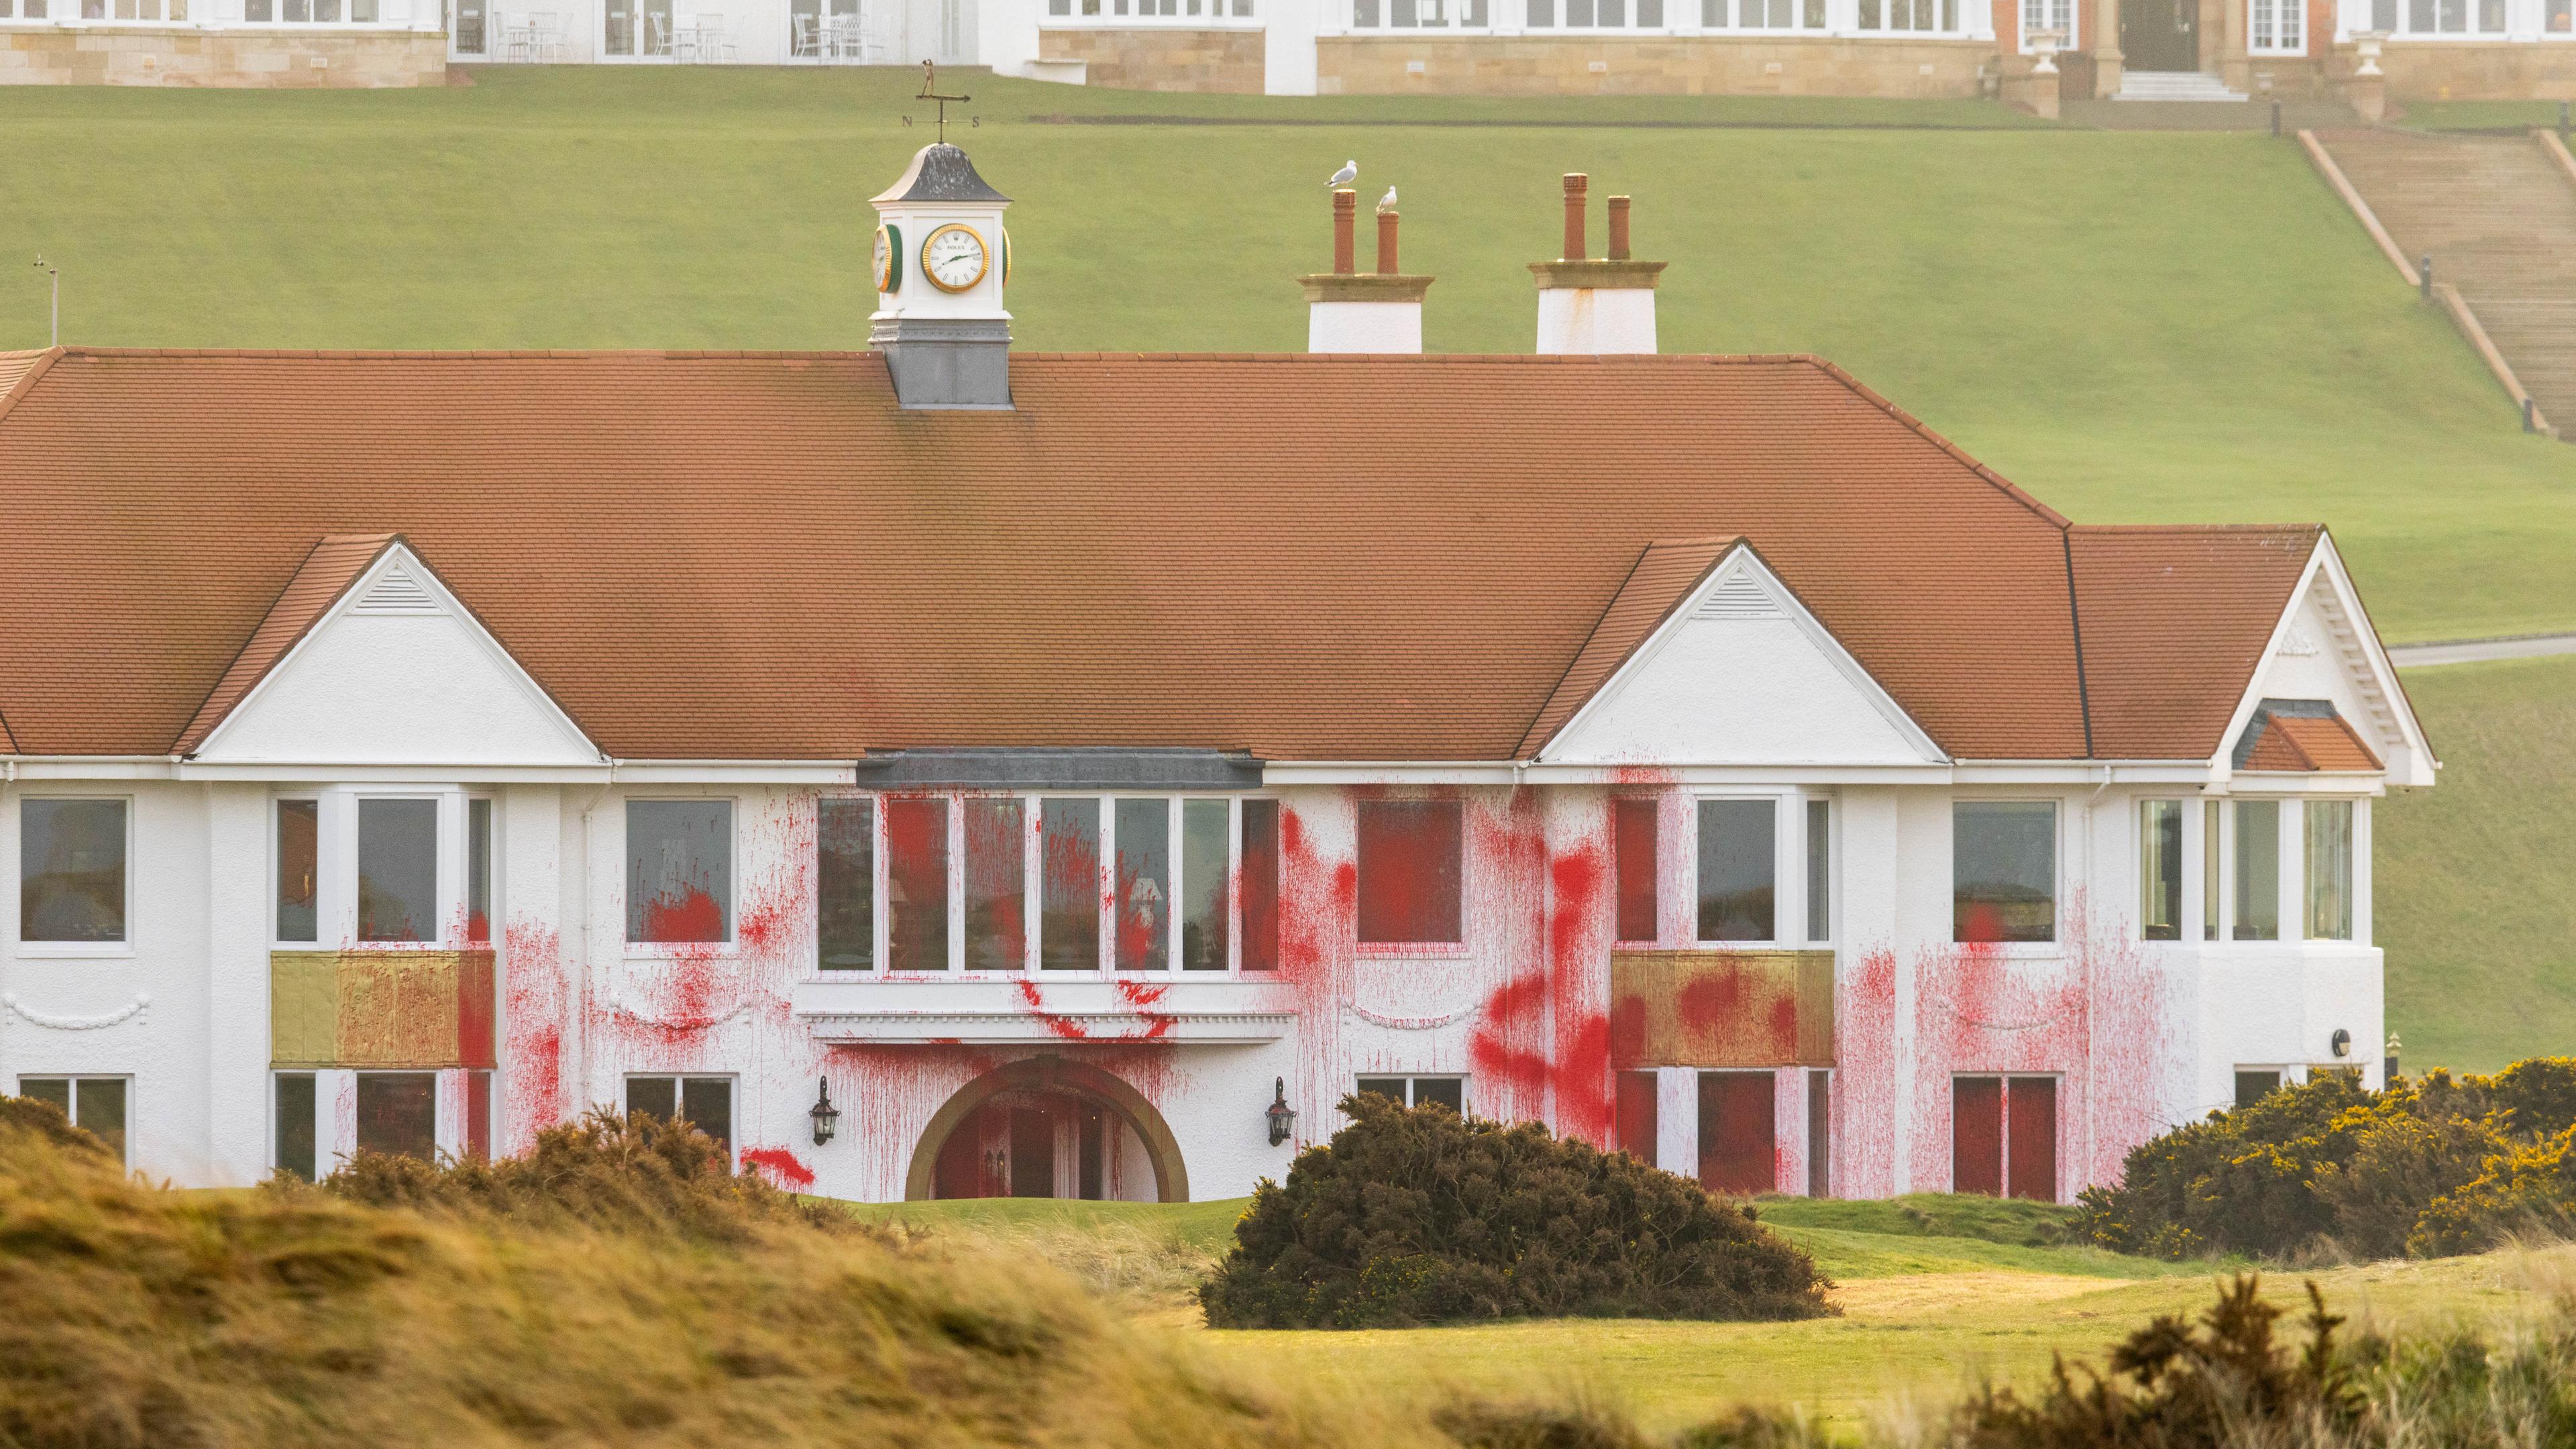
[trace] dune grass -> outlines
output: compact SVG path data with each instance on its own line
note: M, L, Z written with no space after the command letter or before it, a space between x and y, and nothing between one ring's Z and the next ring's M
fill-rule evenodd
M1524 263L1556 251L1556 174L1578 169L1638 198L1639 247L1672 262L1659 301L1665 351L1811 351L1832 357L2058 508L2086 521L2323 521L2333 526L2389 636L2402 641L2576 626L2576 450L2518 434L2509 407L2444 321L2405 291L2292 146L2255 134L2096 132L2024 124L1983 103L1591 98L1540 102L1146 96L969 76L969 125L951 128L1014 206L1016 335L1030 348L1296 350L1306 322L1293 278L1325 260L1321 179L1348 156L1405 196L1407 268L1435 273L1425 335L1439 351L1527 350L1535 312ZM497 67L469 87L415 92L145 92L103 87L1 90L0 257L43 252L64 267L66 334L89 343L319 347L846 347L863 345L870 197L928 137L908 72ZM44 291L25 267L0 277L0 344L44 341ZM1159 115L1171 124L1062 124L1031 118Z

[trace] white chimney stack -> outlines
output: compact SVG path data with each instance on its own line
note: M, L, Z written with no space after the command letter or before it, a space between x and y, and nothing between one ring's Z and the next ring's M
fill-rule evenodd
M1541 354L1654 354L1657 350L1654 292L1665 263L1633 260L1629 243L1629 196L1608 198L1609 243L1607 259L1589 258L1585 236L1588 177L1580 173L1564 176L1564 253L1558 260L1529 264L1540 289L1536 351Z
M1405 274L1398 271L1398 213L1391 209L1378 212L1377 269L1369 274L1356 273L1356 192L1346 188L1334 190L1334 271L1299 278L1310 307L1309 350L1315 353L1378 354L1418 354L1422 352L1422 303L1433 276Z

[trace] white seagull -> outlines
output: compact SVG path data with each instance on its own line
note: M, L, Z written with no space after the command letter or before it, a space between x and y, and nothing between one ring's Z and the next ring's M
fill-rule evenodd
M1342 168L1335 173L1327 183L1329 189L1355 180L1357 173L1356 160L1347 160Z
M1382 215L1394 211L1398 205L1397 188L1391 184L1386 193L1376 204L1376 212Z

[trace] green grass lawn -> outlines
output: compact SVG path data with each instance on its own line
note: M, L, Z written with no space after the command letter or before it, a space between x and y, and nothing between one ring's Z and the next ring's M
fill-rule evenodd
M1292 277L1326 261L1322 178L1346 156L1362 157L1364 187L1401 186L1408 268L1436 273L1425 329L1435 350L1527 350L1535 309L1525 263L1556 250L1556 174L1590 170L1599 190L1637 193L1640 250L1673 261L1659 302L1665 351L1813 351L1833 358L2062 510L2084 520L2322 520L2334 526L2389 637L2405 641L2576 626L2576 450L2519 435L2501 395L2442 320L2407 294L2292 146L2255 134L2099 132L2034 125L1986 104L1680 98L1527 102L1155 96L975 76L961 139L1016 206L1014 312L1027 348L1297 350L1305 312ZM44 253L64 267L67 335L94 343L320 347L863 346L870 197L929 135L906 72L489 68L473 87L379 94L15 88L0 93L0 258ZM0 277L0 344L41 344L45 300L32 270ZM1171 124L1056 124L1057 117L1165 116Z
M2386 1015L2403 1039L2406 1066L2490 1070L2534 1054L2576 1054L2576 737L2576 656L2410 670L2404 681L2444 763L2437 789L2393 796L2375 807L2374 899L2377 939L2386 951Z

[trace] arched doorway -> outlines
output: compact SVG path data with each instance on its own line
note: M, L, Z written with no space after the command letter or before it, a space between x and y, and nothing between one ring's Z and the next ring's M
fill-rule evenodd
M1189 1201L1186 1173L1176 1140L1161 1115L1135 1088L1103 1069L1049 1055L1010 1062L964 1085L935 1113L916 1144L907 1175L906 1200L962 1197L1013 1196Z

